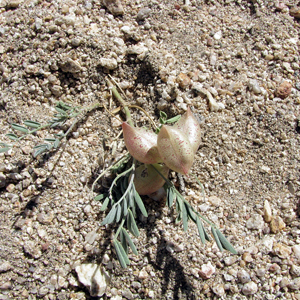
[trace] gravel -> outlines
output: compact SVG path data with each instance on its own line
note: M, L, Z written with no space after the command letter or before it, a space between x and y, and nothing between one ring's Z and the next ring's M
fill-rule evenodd
M254 297L258 299L300 299L300 224L299 220L300 98L299 28L300 8L297 1L279 2L265 0L249 1L156 1L152 0L127 3L117 0L89 1L6 1L0 2L0 76L1 84L0 111L1 141L9 142L5 134L10 132L10 124L33 120L45 124L53 115L55 102L62 101L87 108L100 100L100 107L87 115L69 137L65 150L57 150L36 159L32 158L32 149L50 135L43 130L24 139L8 153L0 153L0 299L90 299L100 294L109 299L243 299ZM120 123L104 110L104 105L122 118L117 105L110 97L105 80L110 74L122 87L130 104L141 106L157 122L161 109L171 117L183 113L189 105L201 121L202 139L192 170L205 187L206 198L192 176L184 178L186 199L201 213L216 224L238 251L237 255L221 252L213 241L201 245L196 226L190 223L188 231L183 233L182 223L175 224L176 215L155 201L143 196L150 218L139 219L140 236L134 240L140 256L129 253L131 264L126 270L121 269L111 243L113 228L100 226L105 214L100 211L102 201L94 201L90 188L94 179L126 150L121 139L115 140L120 132ZM140 126L148 126L148 119L138 110L132 107L133 119ZM86 269L98 272L94 283ZM104 178L101 185L107 186L110 178ZM60 128L66 132L71 122ZM183 185L173 175L174 184ZM84 270L85 278L78 274L79 270Z

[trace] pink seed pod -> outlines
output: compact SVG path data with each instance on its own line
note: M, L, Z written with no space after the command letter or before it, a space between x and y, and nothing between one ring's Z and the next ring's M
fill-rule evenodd
M147 164L151 164L161 162L161 159L157 147L157 136L155 133L146 130L142 128L138 128L130 126L127 122L123 122L122 127L125 144L130 154L137 160L143 163Z
M183 114L181 118L175 123L173 127L183 132L187 137L192 146L194 153L196 153L199 147L201 139L201 130L200 125L198 121L194 115L189 107L188 107L187 111Z
M134 182L135 188L139 195L147 195L155 192L159 189L164 185L165 181L154 168L155 167L161 174L167 178L168 176L169 169L167 166L159 164L154 164L153 163L154 167L151 165L147 165L143 164L136 169L135 172Z
M171 169L175 171L183 174L188 175L190 169L192 165L194 157L194 151L192 146L186 135L180 130L173 127L167 125L163 125L158 135L157 146L158 144L158 150L163 162Z

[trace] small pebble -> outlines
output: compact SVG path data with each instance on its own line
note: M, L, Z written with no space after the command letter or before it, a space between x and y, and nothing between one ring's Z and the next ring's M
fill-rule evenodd
M272 233L278 233L283 229L287 226L286 225L283 220L280 216L276 216L271 220L270 225L270 229Z
M101 297L105 292L109 281L109 277L107 273L103 270L102 270L100 266L96 264L88 263L89 264L84 264L78 265L75 269L76 272L78 276L79 281L85 286L89 289L91 296L97 297Z
M49 290L48 287L44 286L43 286L39 289L38 294L40 297L43 297L48 294Z
M117 68L118 64L116 59L112 58L113 59L105 58L101 58L99 61L100 66L109 70L113 70Z
M149 276L148 272L144 269L140 271L138 277L140 280L143 280L148 278Z
M71 41L71 45L74 47L76 47L80 46L81 42L82 42L81 39L77 38L73 38Z
M264 222L262 216L258 214L255 214L249 218L246 223L246 227L249 229L262 229L264 225Z
M51 224L52 220L53 220L54 216L53 212L48 212L50 213L45 214L47 213L39 213L37 216L37 220L42 224L46 224L44 225Z
M225 291L224 286L223 284L214 284L212 287L212 291L219 297L223 297L225 295Z
M19 7L18 6L22 3L22 0L9 0L11 1L7 1L7 8L11 9L15 9Z
M61 96L63 92L63 88L59 85L54 85L50 87L50 89L53 95L57 97Z
M298 19L300 18L300 7L296 6L294 7L292 7L289 11L290 15Z
M269 268L269 271L273 273L279 273L280 269L280 267L277 263L273 263Z
M300 290L300 277L294 279L288 284L288 288L292 290Z
M215 268L210 262L206 264L204 264L201 266L201 270L199 271L199 275L204 279L209 279L215 272Z
M245 295L252 295L256 293L258 289L258 287L256 283L252 281L248 282L242 287L242 293Z
M65 4L63 4L61 8L61 12L64 14L68 14L69 12L69 6Z
M76 61L68 57L67 57L61 61L60 64L59 64L63 72L76 74L82 71L82 69L79 63Z
M10 281L6 281L8 282L5 282L1 284L0 285L0 290L8 290L12 288L12 282Z
M264 218L265 222L269 223L270 221L271 223L272 217L272 211L268 200L265 200L264 203Z
M219 31L215 33L213 37L214 37L215 40L220 40L222 37L222 33L223 32Z
M126 289L122 291L122 296L129 300L133 299L133 295L131 291L128 289Z
M4 260L0 260L0 273L6 272L12 269L13 268L11 264L10 263L10 262Z
M143 21L147 18L148 18L151 12L151 9L149 8L143 8L141 9L140 9L137 15L136 20L139 21Z
M290 95L292 87L291 83L287 82L289 81L285 81L283 82L282 82L279 86L276 91L276 96L283 99L287 98Z
M299 261L300 259L300 245L298 244L299 245L294 245L292 248L293 251L295 256Z
M96 231L93 230L93 231L88 232L85 237L85 242L86 242L92 245L96 239L98 235Z
M262 268L260 268L256 270L256 274L258 277L262 277L265 276L266 272L266 269Z
M281 288L287 287L290 283L290 279L286 277L283 277L279 284Z
M244 284L245 283L250 282L251 278L249 273L246 271L244 270L242 270L238 272L237 275L238 278L240 282Z
M180 73L177 77L177 79L176 80L180 87L180 88L185 89L191 84L191 80L186 74L182 73Z
M216 207L218 207L222 205L222 200L219 198L215 196L210 196L208 199L208 200L211 204L212 205Z
M300 277L300 266L296 265L293 264L290 269L290 274L297 277Z
M259 95L257 94L261 94L262 91L257 81L258 80L254 80L252 78L249 82L249 86L250 90L252 90L254 94Z
M279 257L283 259L290 257L290 256L292 252L291 248L280 243L277 243L273 245L273 254L278 256Z
M276 10L281 11L285 8L287 8L286 4L284 2L276 1L275 2L275 6Z
M31 241L27 241L24 245L24 252L34 258L37 259L41 257L42 253L40 248L35 242Z
M237 256L231 256L224 258L224 262L226 266L230 266L234 264L237 260Z
M253 261L253 259L250 253L248 252L244 252L242 257L243 261L246 261L244 262L249 263Z
M102 2L105 7L115 16L122 15L124 14L124 10L120 0L103 0Z

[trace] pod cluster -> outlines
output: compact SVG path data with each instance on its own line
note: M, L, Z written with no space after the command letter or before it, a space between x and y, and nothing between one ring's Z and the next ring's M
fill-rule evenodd
M158 134L155 133L142 128L131 127L126 121L122 125L123 133L125 144L130 154L138 161L145 164L157 164L162 163L168 168L179 173L187 175L188 174L193 162L195 154L200 144L201 135L200 124L189 107L187 111L173 126L165 125L162 126ZM144 177L143 179L144 183L146 181Z

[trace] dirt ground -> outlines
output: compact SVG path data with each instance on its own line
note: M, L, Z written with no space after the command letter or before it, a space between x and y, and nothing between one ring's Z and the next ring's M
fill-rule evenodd
M59 129L43 130L22 140L12 149L0 156L0 299L253 299L300 299L300 224L299 220L300 100L299 29L300 7L297 1L231 1L159 1L155 0L123 2L90 0L51 1L33 0L1 0L0 5L0 127L0 142L11 143L5 134L11 132L10 124L31 120L46 124L54 115L56 101L63 101L84 109L65 146L34 158L32 148L54 133L68 130L71 120ZM202 246L195 225L190 222L188 231L184 232L181 223L175 224L176 213L159 202L143 196L149 218L138 217L140 236L134 239L139 255L129 254L131 264L126 270L120 267L111 240L115 230L114 226L99 226L106 214L100 211L101 202L93 200L92 183L99 174L126 151L120 132L120 122L109 114L105 107L124 120L124 113L118 110L119 105L111 96L105 80L109 74L125 92L129 104L141 106L157 123L160 109L171 117L183 113L189 105L201 121L202 140L191 170L205 187L205 200L194 177L183 177L183 185L173 172L170 177L176 185L182 187L186 198L198 212L215 223L237 250L237 255L219 251L213 239ZM101 266L101 272L109 276L105 292L101 297L79 278L78 267L87 264ZM149 119L139 110L132 106L131 110L136 126L149 125ZM104 178L96 188L100 191L107 186ZM89 112L89 107L100 102L99 107Z

